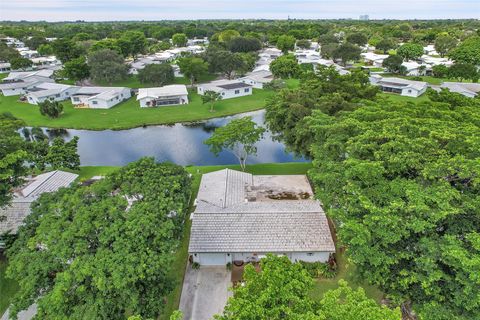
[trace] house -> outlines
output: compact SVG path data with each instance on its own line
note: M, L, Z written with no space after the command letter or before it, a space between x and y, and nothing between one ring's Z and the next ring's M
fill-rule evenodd
M447 58L436 57L432 57L427 55L423 55L421 58L421 60L422 62L430 67L432 67L438 65L444 65L448 67L449 67L455 63L451 60Z
M37 84L49 82L53 83L54 79L50 78L53 76L53 70L44 69L46 70L30 71L16 72L12 72L5 78L4 78L0 84L0 90L4 96L21 95L26 94L29 88L33 88Z
M5 234L16 234L19 228L23 223L24 219L31 213L30 207L31 203L37 199L42 194L48 192L54 192L63 187L67 187L70 185L77 179L78 175L71 173L58 170L42 174L41 174L28 180L26 184L19 189L14 191L14 197L10 205L0 208L0 235ZM0 240L0 248L2 245L1 238Z
M213 91L221 94L222 99L227 99L250 95L253 93L252 85L245 83L240 80L219 80L197 85L197 93L200 95L204 95L206 91Z
M4 73L12 71L11 70L11 64L7 62L0 62L0 73Z
M415 61L406 61L408 62L403 62L402 64L406 69L406 75L411 76L420 76L425 75L430 72L431 72L431 66L421 63L419 63Z
M366 64L369 65L380 68L382 67L383 61L384 60L390 55L386 54L377 54L373 52L364 52L366 53L361 53L361 55L363 58Z
M84 107L100 109L107 109L112 107L124 101L129 99L131 96L131 92L129 88L123 87L80 87L76 92L71 95L71 102L77 107Z
M442 83L441 88L443 88L447 89L452 92L459 93L467 97L473 98L479 94L480 92L480 84L476 83L451 82L446 82Z
M29 59L32 61L32 62L34 66L38 67L47 66L51 66L60 65L61 63L57 60L55 56L45 56L43 57L38 57Z
M193 261L205 266L224 265L231 263L256 262L268 253L287 256L291 261L327 262L331 254L336 251L326 216L319 202L313 199L313 193L307 178L303 175L279 176L255 176L251 174L228 169L203 174L196 202L196 208L192 216L192 223L189 247L189 253Z
M245 83L250 85L254 88L261 89L263 89L264 84L271 82L273 79L273 74L269 71L263 70L265 71L259 71L247 73L245 76L239 79L240 80Z
M427 55L431 55L433 56L438 55L438 52L436 50L434 45L432 44L430 44L424 47L423 48L425 54Z
M175 64L173 64L171 65L174 72L174 77L184 77L184 75L182 74L179 66Z
M67 100L80 88L75 86L54 83L44 82L35 85L27 89L27 93L26 95L28 103L36 105L45 101L45 100L60 101Z
M207 37L203 37L205 38L200 38L188 39L187 44L187 46L200 45L208 45L209 43L209 41Z
M427 83L422 81L414 81L401 78L391 77L382 77L378 75L372 75L370 78L370 83L373 85L379 86L382 91L386 92L399 94L403 96L418 97L426 91L427 87Z
M188 93L187 89L185 85L167 85L167 86L152 88L140 88L137 97L137 101L139 101L141 107L151 107L173 105L177 105L188 104Z

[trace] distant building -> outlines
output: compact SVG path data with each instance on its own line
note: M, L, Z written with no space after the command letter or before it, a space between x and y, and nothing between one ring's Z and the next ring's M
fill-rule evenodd
M219 93L222 97L222 99L226 99L239 97L249 95L253 93L252 85L242 82L242 80L219 80L197 85L197 93L200 95L204 95L208 91L213 91Z
M140 88L138 94L137 99L140 103L140 107L152 107L174 105L179 105L188 104L188 93L187 89L185 85L167 85L167 86L151 88Z
M414 81L401 78L393 77L382 77L378 75L374 75L370 77L370 83L373 85L379 86L383 92L391 93L395 93L404 96L414 97L418 97L426 91L427 87L427 83L422 81Z
M360 15L359 20L364 21L368 21L369 19L369 15Z

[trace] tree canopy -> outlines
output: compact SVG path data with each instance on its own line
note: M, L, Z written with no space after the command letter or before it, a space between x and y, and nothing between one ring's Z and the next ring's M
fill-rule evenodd
M174 73L173 69L171 65L166 63L164 64L152 64L146 65L144 69L138 71L138 78L141 83L149 83L154 84L159 86L163 86L174 82Z
M108 49L103 49L90 53L88 60L88 65L90 69L90 73L91 77L94 81L110 83L121 80L126 78L127 74L127 67L124 62L124 58L120 54L115 51Z
M19 282L20 289L14 298L11 310L14 315L34 302L38 304L38 318L86 319L125 319L126 312L154 318L161 312L165 295L173 288L173 281L169 276L173 258L172 252L177 249L190 197L190 178L184 168L171 164L157 163L151 158L143 158L109 175L102 180L86 187L76 186L62 189L55 193L42 195L33 205L32 211L19 231L18 238L7 253L10 261L7 274Z

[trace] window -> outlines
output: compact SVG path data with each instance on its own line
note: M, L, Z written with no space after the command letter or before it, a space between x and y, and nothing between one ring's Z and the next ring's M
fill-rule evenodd
M98 102L94 100L95 101L92 101L93 106L94 105L97 105L98 103Z
M313 253L309 252L311 253L307 253L307 256L313 256Z
M248 93L249 92L249 88L245 88L247 89L244 89L244 92Z
M60 94L55 94L55 97L60 97Z
M222 92L222 96L226 95L225 94L225 92Z
M408 92L409 93L411 93L413 91L409 89Z
M240 92L240 90L235 90L235 94L239 94Z
M77 102L81 100L77 97L74 97L73 100Z

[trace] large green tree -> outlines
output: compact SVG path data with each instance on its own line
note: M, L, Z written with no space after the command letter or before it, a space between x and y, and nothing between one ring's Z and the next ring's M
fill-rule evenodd
M462 42L453 50L449 53L449 57L457 62L461 62L470 63L476 65L480 65L480 35L478 36L473 36L468 38Z
M296 58L292 55L284 55L277 58L271 62L270 66L270 70L274 76L273 77L286 79L299 76L300 71L300 67Z
M50 44L56 57L63 63L65 63L73 59L77 58L81 56L82 52L81 48L73 41L69 39L57 39Z
M174 82L174 72L172 66L166 63L164 64L152 64L148 65L143 69L138 72L138 78L141 83L147 83L154 84L159 86L163 86Z
M217 155L224 150L230 151L238 160L243 171L245 171L248 156L255 155L257 151L256 143L262 138L266 128L259 126L253 121L251 117L242 117L244 118L234 119L226 125L215 130L211 137L203 142L210 147L211 152Z
M87 79L90 75L90 71L85 58L84 56L71 60L65 63L61 72L62 76L75 81L79 81Z
M335 59L340 59L342 62L344 66L350 61L356 61L360 59L361 49L361 48L356 45L347 42L341 45L336 49L333 52L332 57Z
M92 52L88 57L88 65L90 69L90 74L92 79L97 82L105 82L110 84L117 81L127 78L127 67L125 64L124 59L120 54L115 51L108 49L103 49L96 51Z
M126 57L131 56L135 59L138 54L145 53L147 45L147 40L143 32L139 31L127 31L118 39L117 44L121 48L122 54Z
M197 57L185 57L178 60L178 65L181 71L190 81L191 86L202 76L208 73L209 64L202 59Z
M39 110L41 115L46 116L53 119L59 117L63 111L63 104L57 101L46 99L45 101L41 102L38 104Z
M397 50L397 54L402 57L405 61L412 60L420 58L423 54L424 53L423 46L419 44L415 43L406 43L398 48Z
M454 38L448 35L438 35L435 41L434 47L435 45L435 50L443 57L451 50L457 45L457 40Z
M188 39L186 35L183 33L177 33L172 36L172 41L173 45L177 46L178 47L184 47L187 43Z
M169 275L174 257L173 253L178 248L190 197L190 178L184 168L171 164L156 164L152 158L146 158L130 164L89 187L74 186L62 189L55 193L42 195L32 207L32 211L19 231L18 238L7 253L9 259L8 276L18 281L20 289L14 298L11 310L13 316L34 302L38 304L37 317L41 319L125 319L127 314L136 314L150 318L157 317L161 313L165 297L175 285Z
M339 239L348 247L347 253L361 275L372 283L380 286L395 303L410 302L421 319L475 319L480 317L480 266L480 186L478 179L480 175L480 144L479 103L472 98L469 103L452 104L451 93L445 92L434 97L437 102L396 104L392 103L369 103L352 112L344 113L337 119L318 111L306 120L306 125L312 127L315 137L310 147L314 161L314 168L310 176L322 201L337 222Z
M296 41L295 37L287 35L281 35L283 36L279 36L276 43L277 48L281 50L284 53L288 53L289 50L293 50L295 45Z

